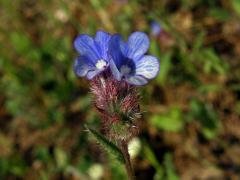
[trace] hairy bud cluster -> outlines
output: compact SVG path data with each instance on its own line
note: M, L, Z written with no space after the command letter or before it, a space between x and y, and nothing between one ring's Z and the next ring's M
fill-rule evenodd
M111 139L117 142L121 140L129 141L133 136L137 135L138 131L138 127L135 120L141 117L139 105L138 100L139 102L139 95L135 86L130 85L124 81L118 81L113 77L109 71L106 71L92 79L91 84L91 91L94 96L94 104L98 112L100 113L106 135Z

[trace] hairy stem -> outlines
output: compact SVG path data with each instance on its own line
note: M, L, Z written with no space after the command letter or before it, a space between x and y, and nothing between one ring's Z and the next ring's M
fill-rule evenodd
M125 162L125 166L128 176L129 180L135 180L135 178L131 163L130 158L128 151L128 146L126 142L127 141L122 140L120 146L121 144L121 148L124 158Z

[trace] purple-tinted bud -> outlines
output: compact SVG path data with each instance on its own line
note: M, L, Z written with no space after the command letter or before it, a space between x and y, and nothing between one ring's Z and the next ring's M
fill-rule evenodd
M101 116L102 120L107 136L114 141L119 142L119 140L123 140L128 141L134 136L138 133L138 128L136 124L136 119L140 118L140 110L138 101L139 99L139 95L135 86L130 85L124 81L119 81L114 78L109 71L106 71L101 74L95 77L91 82L91 91L94 96L94 104Z
M161 26L158 22L154 21L152 21L150 25L150 28L151 32L150 30L151 35L156 37L160 35L158 34L160 34L162 30Z

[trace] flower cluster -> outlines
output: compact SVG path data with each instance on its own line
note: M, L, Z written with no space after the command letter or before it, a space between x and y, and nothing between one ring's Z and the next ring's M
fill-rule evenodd
M159 60L153 56L145 55L149 47L149 40L146 34L139 32L135 32L130 35L127 42L123 41L121 36L117 34L111 35L103 31L98 31L96 34L95 39L87 35L79 35L74 42L74 46L81 55L75 59L74 70L77 75L91 80L91 91L94 96L94 105L101 116L105 131L105 134L112 140L118 143L124 141L128 142L130 139L138 133L138 127L135 120L141 116L139 105L139 97L136 86L144 85L158 74L159 68Z
M90 80L97 76L103 72L110 70L114 78L118 81L124 81L131 85L143 85L147 84L150 79L155 78L159 71L159 62L157 58L149 55L145 55L149 47L149 40L146 34L142 32L135 32L130 35L127 42L124 42L121 36L118 34L111 35L103 31L98 31L96 34L95 39L87 35L81 35L76 38L74 42L74 46L76 50L80 53L80 56L76 58L74 65L74 70L77 75L81 77L85 77Z

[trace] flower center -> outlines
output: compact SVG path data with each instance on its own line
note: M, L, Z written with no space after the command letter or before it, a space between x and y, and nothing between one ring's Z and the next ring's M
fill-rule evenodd
M101 70L105 68L107 65L106 61L102 59L101 59L97 61L96 65L97 69Z
M126 65L122 65L120 69L120 72L123 74L130 74L131 70L131 68L130 67Z

